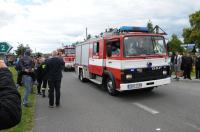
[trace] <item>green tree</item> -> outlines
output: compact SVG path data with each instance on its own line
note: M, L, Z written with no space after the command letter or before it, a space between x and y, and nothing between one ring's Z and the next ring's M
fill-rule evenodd
M147 24L147 29L148 27L149 32L154 33L154 28L152 22L149 20Z
M184 28L183 31L184 43L195 43L199 48L200 46L200 11L198 11L194 13L189 16L189 20L191 27L189 28Z
M184 42L185 44L194 43L194 42L191 38L190 36L192 31L191 28L184 28L183 30L183 34L182 35L184 39Z
M73 43L72 42L72 46L76 46L78 44L82 42L77 41Z
M171 52L175 52L178 51L179 52L183 52L184 49L181 47L182 41L181 43L181 39L180 41L176 34L173 34L167 45L168 45L169 49L167 49Z
M92 35L91 37L91 34L88 34L87 38L88 39L86 40L91 39Z
M40 57L44 55L40 52L39 52L35 53L36 58L37 57Z
M24 54L25 50L29 48L30 50L30 47L28 45L24 46L23 44L19 44L19 46L18 46L16 51L15 49L15 54L16 52L17 56L22 55Z

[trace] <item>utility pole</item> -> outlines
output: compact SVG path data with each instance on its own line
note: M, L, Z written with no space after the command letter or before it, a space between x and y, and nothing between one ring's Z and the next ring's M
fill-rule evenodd
M88 36L87 30L87 26L86 28L86 41Z

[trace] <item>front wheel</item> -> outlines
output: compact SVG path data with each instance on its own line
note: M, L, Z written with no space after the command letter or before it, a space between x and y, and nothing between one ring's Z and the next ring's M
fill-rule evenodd
M111 96L116 96L118 94L118 90L117 92L114 80L109 77L108 77L106 81L106 88L108 92Z

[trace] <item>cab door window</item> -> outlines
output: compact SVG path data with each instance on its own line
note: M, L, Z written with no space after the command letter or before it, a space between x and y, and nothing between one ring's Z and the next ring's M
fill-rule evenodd
M93 44L93 56L99 56L99 42L97 42Z
M116 57L120 56L120 41L118 40L116 41L112 41L107 43L107 49L111 50L110 53L111 51L111 56L109 57Z

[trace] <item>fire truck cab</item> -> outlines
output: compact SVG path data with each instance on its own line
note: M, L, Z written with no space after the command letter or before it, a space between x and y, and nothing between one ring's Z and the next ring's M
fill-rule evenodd
M170 75L170 68L168 62L168 56L164 36L160 34L149 33L147 28L143 27L134 27L124 26L119 29L106 33L101 37L95 39L91 39L76 45L75 54L76 52L75 66L75 70L78 77L81 81L89 80L97 84L101 84L105 88L106 88L109 94L114 95L121 91L131 90L138 89L146 89L146 91L151 91L155 87L162 85L168 84L171 82Z
M64 53L63 59L65 63L65 66L64 71L70 70L74 69L75 53L75 47L73 46L65 46L63 51Z

